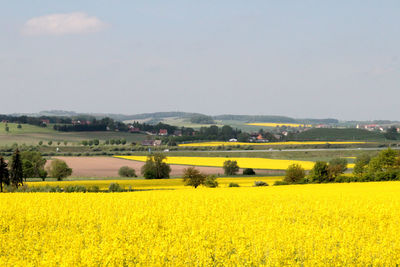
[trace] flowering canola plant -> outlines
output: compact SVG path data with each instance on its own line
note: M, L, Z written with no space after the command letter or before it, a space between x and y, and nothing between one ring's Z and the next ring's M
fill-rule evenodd
M324 184L237 188L206 188L182 190L161 190L121 193L0 193L0 266L209 266L395 266L400 264L400 182L381 182L376 183Z
M334 145L338 145L361 144L365 144L368 142L348 141L298 141L276 142L264 143L242 142L221 142L217 141L219 142L206 142L192 143L178 144L178 146L183 147L205 147L228 146L238 146L236 145L245 146L272 146L293 145L324 145L329 144Z
M237 161L239 167L242 168L267 169L274 170L282 170L287 169L288 166L292 164L297 164L301 165L304 169L309 170L313 167L315 163L311 161L286 160L282 159L255 158L237 157L194 157L168 156L165 161L168 164L184 165L197 166L203 166L222 167L225 161L228 160ZM147 160L147 156L114 156L114 157L131 160L139 161L143 162Z

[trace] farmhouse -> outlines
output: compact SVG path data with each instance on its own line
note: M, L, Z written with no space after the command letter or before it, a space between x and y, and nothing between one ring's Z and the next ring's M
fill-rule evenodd
M140 129L132 126L129 127L129 132L132 133L139 133L140 131Z
M160 137L161 136L165 136L169 134L168 133L167 129L160 129L159 132Z
M141 144L143 145L141 146L160 146L161 144L161 140L143 140Z

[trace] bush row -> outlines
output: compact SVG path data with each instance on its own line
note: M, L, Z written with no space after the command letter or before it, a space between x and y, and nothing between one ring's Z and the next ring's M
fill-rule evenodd
M24 185L17 188L10 186L6 186L4 192L24 192L28 193L32 192L52 192L56 193L60 192L70 193L79 192L83 193L90 192L130 192L135 191L130 187L126 190L117 183L111 183L108 188L108 190L100 190L99 186L95 185L90 186L76 185L69 185L64 187L47 185L43 186L30 186Z

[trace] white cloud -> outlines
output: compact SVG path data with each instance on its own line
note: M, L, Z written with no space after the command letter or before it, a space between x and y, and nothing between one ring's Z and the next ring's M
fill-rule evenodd
M73 12L75 13L55 14L47 15L33 18L27 21L22 30L23 35L56 35L77 34L97 32L105 28L106 24L97 18L92 16L88 16L86 13L80 12Z

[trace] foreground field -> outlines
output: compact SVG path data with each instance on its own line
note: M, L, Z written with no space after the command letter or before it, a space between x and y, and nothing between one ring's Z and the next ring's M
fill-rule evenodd
M65 194L61 193L11 194L0 194L0 261L3 266L119 266L123 265L164 266L266 265L271 266L295 265L300 266L345 266L350 265L373 266L394 266L400 264L400 183L395 182L379 183L333 184L252 188L237 188L170 190L126 193L85 193Z
M237 161L239 167L242 168L265 169L274 170L283 170L287 169L289 165L294 164L298 164L302 166L305 170L311 170L315 163L311 161L286 160L282 159L255 158L235 157L180 157L168 156L165 161L166 163L170 164L174 164L194 166L207 166L222 167L226 160L232 160ZM147 156L116 156L114 157L125 159L144 162L147 160ZM353 164L349 164L349 168L353 168Z

